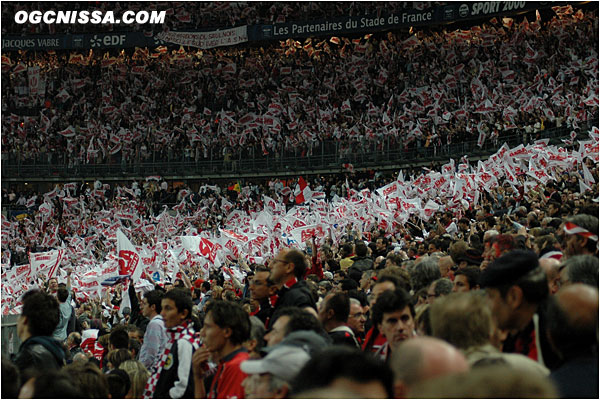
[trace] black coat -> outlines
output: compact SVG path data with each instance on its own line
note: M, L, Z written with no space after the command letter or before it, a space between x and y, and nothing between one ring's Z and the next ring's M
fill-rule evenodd
M32 367L41 371L58 369L65 365L65 353L60 343L51 337L45 336L34 336L22 343L17 353L13 358L13 362L19 369L21 373L28 368Z

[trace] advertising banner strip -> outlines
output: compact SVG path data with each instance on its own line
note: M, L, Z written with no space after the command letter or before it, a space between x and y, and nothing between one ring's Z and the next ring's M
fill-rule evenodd
M553 6L560 6L568 2L492 1L484 2L457 2L421 10L408 10L392 14L353 16L339 17L300 22L290 22L268 25L254 25L213 31L197 32L164 32L150 37L142 32L116 32L92 34L29 35L22 36L3 35L1 41L1 51L32 50L72 50L145 47L152 49L162 45L180 45L206 49L216 47L234 45L250 41L275 40L321 36L383 31L417 26L441 24L499 16L509 16L529 11L547 9ZM586 2L570 3L575 6Z
M179 45L195 47L202 49L206 49L224 46L229 46L247 42L248 40L247 26L242 26L240 27L216 31L204 32L165 32L158 34L158 39L168 43Z

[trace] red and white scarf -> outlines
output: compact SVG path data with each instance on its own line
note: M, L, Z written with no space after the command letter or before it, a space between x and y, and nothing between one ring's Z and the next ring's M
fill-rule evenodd
M186 320L183 324L166 330L170 337L163 354L158 363L158 366L155 373L148 379L144 393L144 398L153 398L154 392L164 366L172 349L174 343L179 340L184 340L188 341L192 344L194 351L199 347L199 343L197 335L193 328L188 326L188 322Z
M598 242L598 236L583 228L571 222L566 222L564 226L564 230L566 234L573 235L578 235L589 239Z

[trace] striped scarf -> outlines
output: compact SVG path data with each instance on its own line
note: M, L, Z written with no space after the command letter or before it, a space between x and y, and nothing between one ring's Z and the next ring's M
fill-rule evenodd
M156 385L160 377L161 373L170 353L174 343L179 340L185 340L190 342L193 346L194 352L199 346L197 335L193 328L188 326L188 322L184 320L183 324L166 330L170 337L163 354L157 365L156 372L148 379L144 393L144 398L148 399L153 397Z

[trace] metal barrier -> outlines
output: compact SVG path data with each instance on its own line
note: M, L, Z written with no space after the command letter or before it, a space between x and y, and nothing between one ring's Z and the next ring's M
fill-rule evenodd
M568 139L571 129L564 127L544 130L534 135L520 132L500 136L497 140L487 140L481 148L475 140L437 146L433 145L426 147L422 140L414 141L406 148L401 142L395 142L387 138L381 142L368 142L364 144L357 142L347 144L339 141L321 141L312 150L312 155L307 155L298 149L263 155L260 149L247 148L244 155L240 152L236 158L195 161L179 157L168 160L153 155L153 161L115 162L104 164L67 164L64 159L51 163L24 162L17 160L3 160L1 172L3 180L16 181L42 179L48 178L53 180L72 179L87 179L98 177L126 180L135 177L158 175L165 177L214 178L234 178L247 174L267 174L272 176L315 172L339 172L344 164L353 164L354 169L365 168L398 168L423 165L452 158L459 158L466 154L472 158L490 156L505 142L512 147L522 143L531 143L538 139L549 138L553 144L560 144L562 139ZM592 121L580 127L579 136L584 137L585 133Z
M20 315L6 315L1 317L1 353L8 357L12 354L15 354L18 350L21 342L17 334L17 320Z

